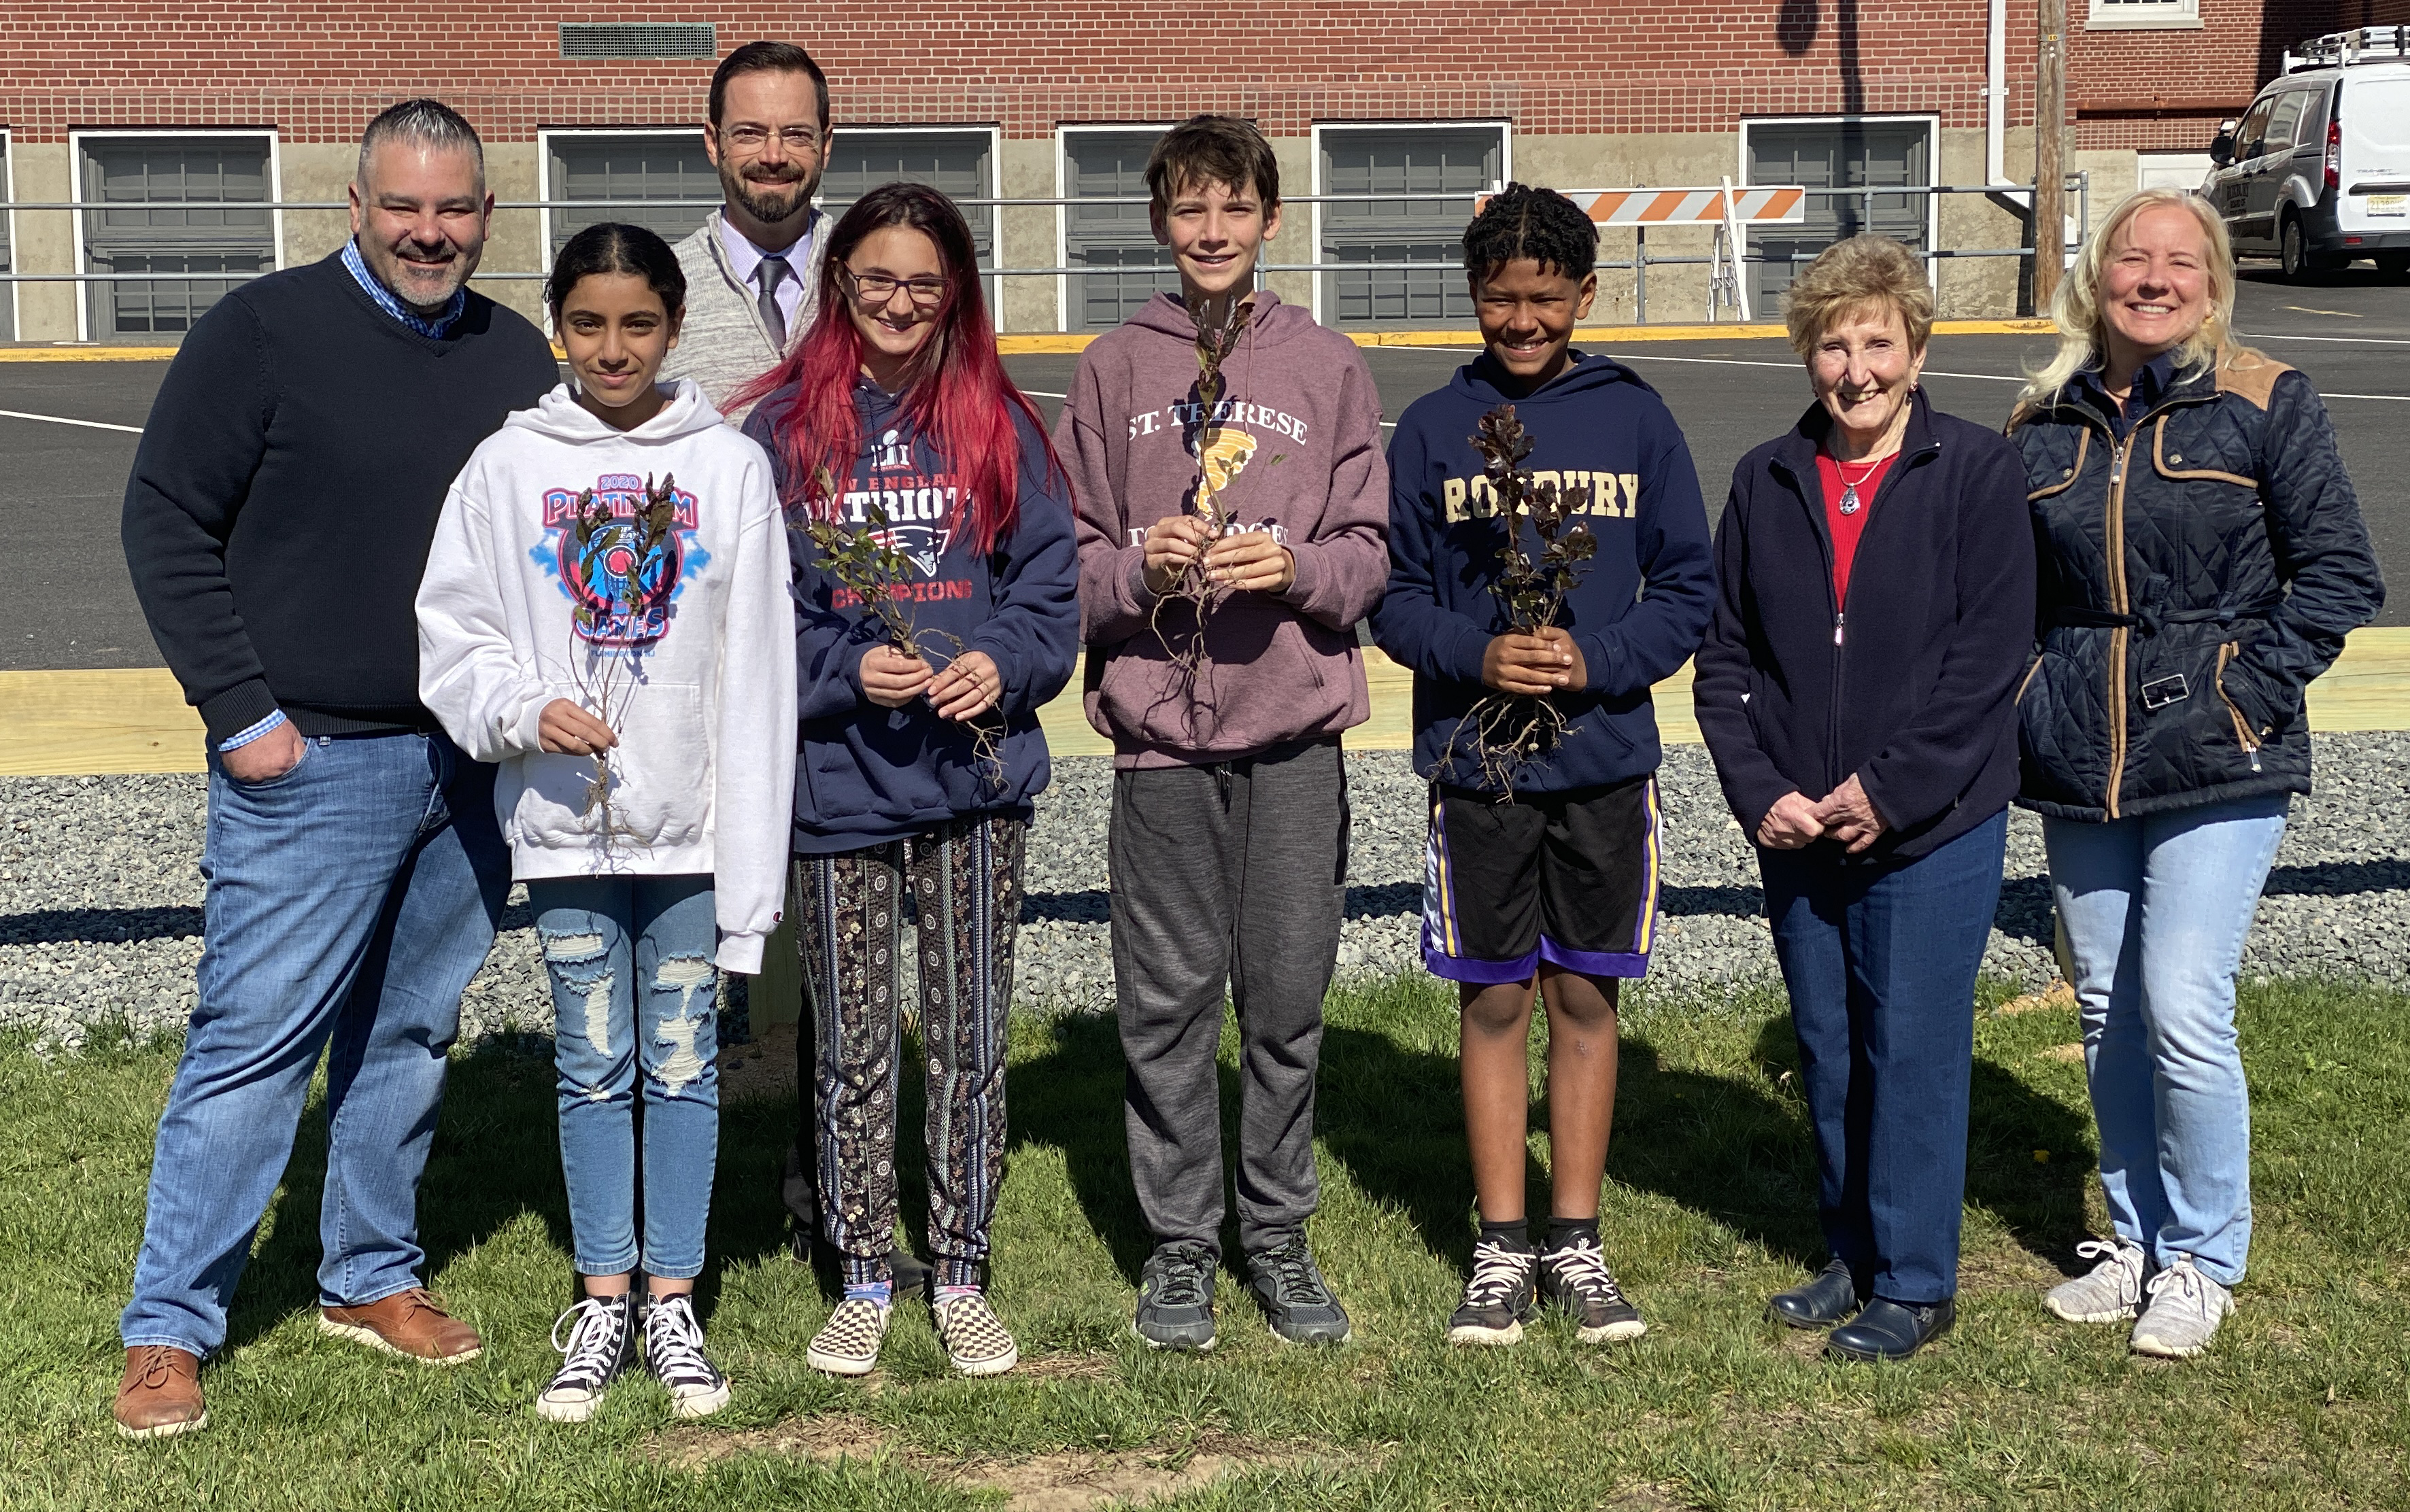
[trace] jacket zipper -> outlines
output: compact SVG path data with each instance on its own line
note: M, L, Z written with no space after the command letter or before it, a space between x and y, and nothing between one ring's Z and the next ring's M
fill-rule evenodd
M2215 678L2217 693L2229 711L2241 748L2249 756L2252 769L2256 773L2262 770L2259 755L2260 742L2253 733L2248 721L2224 687L2223 675L2228 666L2239 655L2240 641L2236 641L2220 643Z
M1828 791L1837 787L1850 775L1842 770L1839 722L1846 684L1845 669L1846 614L1834 585L1834 549L1824 521L1820 481L1818 495L1810 509L1822 555L1823 576L1829 602L1833 603L1833 667L1828 712ZM1895 454L1896 461L1867 501L1868 507L1880 497L1880 487L1935 448L1928 446L1914 454ZM1862 554L1874 522L1871 515L1860 531L1858 552Z

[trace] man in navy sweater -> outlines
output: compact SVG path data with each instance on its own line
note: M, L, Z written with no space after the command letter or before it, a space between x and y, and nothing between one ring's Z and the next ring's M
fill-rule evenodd
M403 1357L443 1365L473 1358L481 1341L423 1289L415 1209L463 988L486 958L510 871L492 806L492 769L463 758L418 702L414 597L447 485L478 442L558 381L547 342L527 321L467 289L490 225L481 143L468 122L435 101L392 106L368 125L351 194L353 237L337 255L247 282L220 299L191 330L158 393L127 487L123 530L130 569L157 644L206 725L210 770L205 945L186 1044L159 1129L134 1295L121 1320L126 1359L113 1414L123 1433L142 1439L205 1427L198 1362L225 1342L227 1307L269 1200L282 1179L314 1067L331 1039L326 1102L330 1138L322 1207L321 1328Z
M1602 1258L1597 1215L1616 1086L1619 982L1647 971L1658 894L1657 737L1649 687L1682 666L1700 641L1712 605L1709 538L1694 468L1682 435L1658 395L1626 368L1568 344L1595 295L1596 229L1579 209L1554 192L1513 185L1488 202L1464 236L1466 266L1485 353L1402 414L1390 450L1392 575L1372 624L1379 645L1413 671L1416 768L1432 781L1422 947L1430 971L1460 986L1462 1082L1481 1231L1473 1275L1448 1328L1452 1344L1513 1345L1543 1291L1571 1314L1584 1344L1630 1339L1646 1328ZM1510 401L1535 443L1525 468L1574 493L1597 548L1553 625L1518 630L1497 590L1500 549L1513 532L1534 556L1540 540L1527 519L1503 517L1471 436L1485 412ZM1552 1207L1545 1247L1535 1254L1525 1216L1528 1030L1536 992L1547 1008ZM1559 736L1513 774L1508 792L1474 755L1486 699L1549 698L1562 718Z

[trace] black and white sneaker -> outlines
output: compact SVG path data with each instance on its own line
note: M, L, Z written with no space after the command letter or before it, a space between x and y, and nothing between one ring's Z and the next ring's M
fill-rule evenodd
M1315 1266L1302 1232L1291 1234L1283 1244L1247 1256L1251 1289L1265 1311L1271 1332L1285 1342L1300 1344L1331 1344L1346 1342L1352 1332L1349 1318Z
M1192 1240L1161 1245L1150 1257L1142 1269L1133 1328L1150 1347L1209 1352L1216 1344L1213 1304L1217 1261L1213 1249Z
M565 1357L561 1367L535 1402L538 1416L554 1422L585 1422L599 1411L608 1387L629 1367L633 1352L632 1299L624 1293L617 1297L587 1297L557 1319L552 1333L552 1346ZM566 1342L561 1337L562 1325L571 1327Z
M1571 1315L1579 1328L1579 1340L1586 1345L1637 1339L1648 1330L1637 1309L1627 1299L1605 1263L1594 1239L1580 1233L1562 1247L1546 1250L1540 1258L1542 1292Z
M726 1378L704 1354L703 1328L695 1318L690 1294L651 1297L644 1316L644 1350L648 1370L669 1391L675 1417L700 1418L716 1412L729 1403L731 1391Z
M1447 1342L1453 1345L1508 1346L1521 1342L1524 1322L1532 1316L1536 1301L1537 1257L1529 1250L1513 1250L1496 1241L1485 1240L1475 1245L1474 1270L1459 1306L1449 1318Z

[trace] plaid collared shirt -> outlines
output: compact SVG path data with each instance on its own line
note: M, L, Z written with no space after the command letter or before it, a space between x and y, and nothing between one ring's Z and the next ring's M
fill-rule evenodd
M457 290L432 320L415 312L370 273L361 255L356 238L345 242L341 254L344 265L363 289L383 310L421 336L433 339L442 339L465 310L466 289Z

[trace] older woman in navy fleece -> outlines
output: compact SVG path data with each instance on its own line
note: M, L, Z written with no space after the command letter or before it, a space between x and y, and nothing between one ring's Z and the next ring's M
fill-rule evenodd
M1795 425L1740 462L1718 532L1719 605L1696 663L1696 712L1733 813L1757 843L1769 918L1791 1003L1819 1160L1819 1210L1832 1259L1819 1274L1770 1300L1770 1315L1797 1328L1832 1328L1829 1352L1851 1360L1904 1359L1953 1323L1972 1052L1972 990L2002 884L2007 807L2019 784L2013 686L2030 656L2036 600L2035 556L2017 453L1996 433L1935 410L1919 388L1934 303L1920 259L1891 238L1860 235L1827 249L1794 284L1786 308L1789 335L1807 366L1816 399Z

